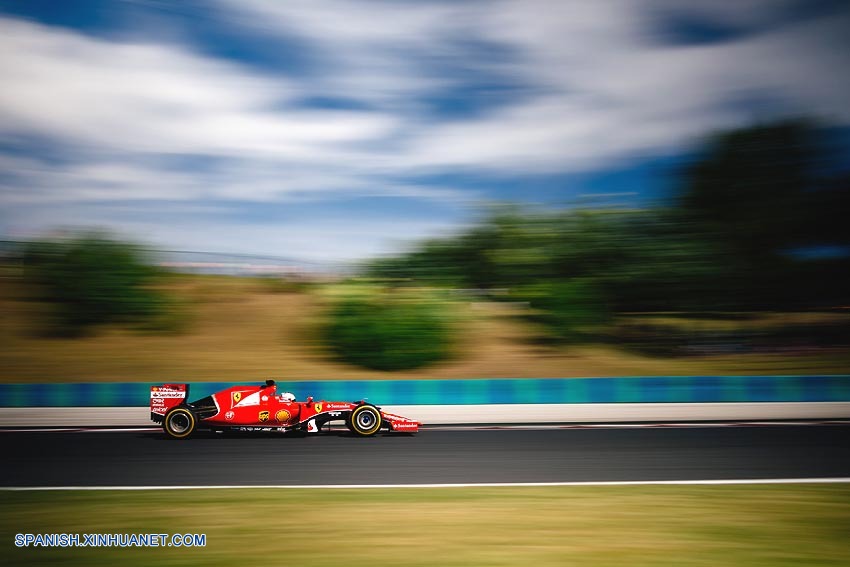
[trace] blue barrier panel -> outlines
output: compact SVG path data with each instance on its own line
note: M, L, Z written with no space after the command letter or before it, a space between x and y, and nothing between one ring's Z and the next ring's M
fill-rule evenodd
M718 402L807 402L850 401L850 375L829 376L725 376L520 379L408 380L320 381L280 382L277 391L292 391L300 401L311 395L318 400L368 401L381 405L470 405L493 404L598 403L695 403ZM155 383L66 383L62 384L0 384L0 407L50 407L109 406L128 407L148 405L150 387ZM220 382L190 383L190 400L195 400L235 384Z

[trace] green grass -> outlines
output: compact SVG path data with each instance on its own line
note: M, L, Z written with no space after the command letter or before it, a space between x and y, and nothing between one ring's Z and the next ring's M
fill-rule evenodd
M747 486L701 486L584 487L358 490L264 489L119 492L1 492L3 559L5 565L61 564L94 566L181 565L232 566L236 565L387 566L587 566L842 566L850 564L850 485L753 485ZM13 540L15 533L188 533L206 533L207 545L203 548L15 548Z

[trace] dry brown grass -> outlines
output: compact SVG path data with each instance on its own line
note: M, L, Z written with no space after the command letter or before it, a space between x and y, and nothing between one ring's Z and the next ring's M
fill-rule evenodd
M506 304L471 301L457 303L460 344L453 359L414 371L394 373L366 370L337 362L326 353L316 335L322 309L323 293L287 292L258 280L221 277L178 277L167 285L186 311L188 318L185 330L177 335L157 335L124 328L105 328L93 336L78 338L44 337L46 306L30 299L28 290L12 277L0 278L0 382L140 381L184 380L189 381L249 381L275 377L291 380L328 379L556 377L653 375L846 373L850 365L850 353L843 351L805 355L730 355L673 359L654 358L603 346L559 346L537 341L542 332L517 314L516 309Z

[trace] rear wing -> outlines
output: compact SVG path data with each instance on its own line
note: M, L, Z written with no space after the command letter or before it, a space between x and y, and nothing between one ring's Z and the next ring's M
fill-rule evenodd
M187 399L189 388L189 384L163 384L165 385L151 387L150 396L150 403L151 419L157 423L161 422L168 410L183 403Z

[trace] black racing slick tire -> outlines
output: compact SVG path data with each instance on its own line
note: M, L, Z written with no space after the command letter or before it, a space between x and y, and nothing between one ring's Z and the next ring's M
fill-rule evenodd
M185 407L177 407L172 409L167 413L163 422L163 429L168 436L174 439L185 439L191 436L195 430L197 425L197 418L192 411Z
M382 425L382 420L380 412L375 406L366 404L357 407L352 411L347 420L347 424L350 430L357 435L362 436L371 436L377 433L380 429Z

